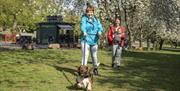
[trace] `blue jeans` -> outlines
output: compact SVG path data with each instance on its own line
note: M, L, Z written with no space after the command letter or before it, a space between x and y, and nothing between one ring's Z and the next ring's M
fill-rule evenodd
M88 58L89 54L89 49L90 51L93 65L94 68L96 68L98 67L98 62L97 55L98 45L90 45L86 43L85 45L84 45L83 41L81 44L82 52L82 60L81 65L87 65Z

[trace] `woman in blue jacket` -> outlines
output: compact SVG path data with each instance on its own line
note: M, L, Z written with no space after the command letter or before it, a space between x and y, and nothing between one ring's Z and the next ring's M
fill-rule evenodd
M87 65L88 58L89 54L89 50L90 50L92 61L94 69L93 71L95 75L98 75L98 69L97 69L99 65L99 63L97 57L98 44L98 40L101 35L103 31L102 25L101 24L99 20L94 14L94 7L89 5L86 10L86 14L83 15L81 19L80 26L82 35L81 39L82 53L82 60L81 65Z

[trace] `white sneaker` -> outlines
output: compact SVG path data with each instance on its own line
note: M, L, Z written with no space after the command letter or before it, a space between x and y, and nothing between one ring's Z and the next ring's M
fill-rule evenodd
M101 64L99 63L101 62L97 63L97 67Z

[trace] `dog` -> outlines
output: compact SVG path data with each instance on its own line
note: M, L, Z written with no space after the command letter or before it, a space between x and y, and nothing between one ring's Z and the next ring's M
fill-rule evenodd
M85 91L91 91L92 89L93 79L93 75L91 74L91 70L87 67L89 66L82 65L78 67L78 75L76 79L76 83L78 88L82 88L87 90Z

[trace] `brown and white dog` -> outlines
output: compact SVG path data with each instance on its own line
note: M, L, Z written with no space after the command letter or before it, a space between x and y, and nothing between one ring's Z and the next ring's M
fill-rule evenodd
M93 80L93 76L90 72L90 70L87 66L83 65L82 64L79 68L78 66L78 75L76 79L77 84L78 88L83 88L87 90L85 91L91 91L92 89Z

